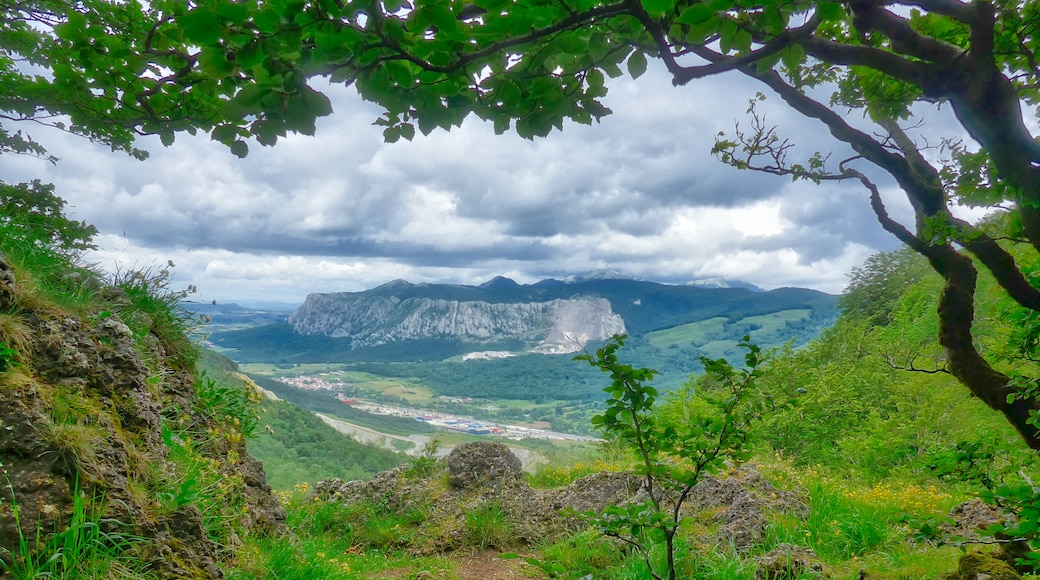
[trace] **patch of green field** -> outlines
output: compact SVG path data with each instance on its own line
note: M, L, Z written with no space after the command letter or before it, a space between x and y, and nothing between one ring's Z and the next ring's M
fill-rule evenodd
M652 345L658 348L666 348L671 345L676 344L688 345L693 344L699 344L709 341L711 336L724 332L728 320L724 317L716 317L649 333L645 336Z
M410 441L406 441L399 439L391 439L391 446L397 451L401 452L405 452L415 448L415 443Z
M768 314L746 317L735 322L730 322L724 317L716 317L649 333L645 336L652 346L662 349L677 345L682 346L694 346L712 358L719 358L730 352L738 352L732 347L743 333L748 333L754 338L782 331L789 323L802 321L812 317L812 309L791 309ZM726 348L720 348L721 343Z
M732 340L715 340L696 347L705 356L712 359L724 358L738 360L733 356L741 354L740 349L736 347Z
M421 384L407 380L389 379L371 376L368 380L353 380L349 381L357 388L363 391L374 391L384 395L390 395L399 397L411 404L425 403L434 399L434 394L432 390Z
M301 376L307 375L311 376L326 372L343 371L344 365L340 364L318 363L283 365L279 365L268 363L239 363L240 370L247 374L257 374L267 376L273 378L281 378Z
M755 331L753 331L752 336L756 333L761 333L774 332L780 330L790 322L804 320L811 317L812 311L808 309L793 309L757 316L747 317L739 321L737 324L748 325L752 325L759 328Z
M489 403L501 409L526 409L524 410L534 409L540 406L530 400L519 400L513 399L511 400L495 400ZM542 407L548 407L553 406L555 402L542 405ZM487 407L489 404L484 404L483 407Z

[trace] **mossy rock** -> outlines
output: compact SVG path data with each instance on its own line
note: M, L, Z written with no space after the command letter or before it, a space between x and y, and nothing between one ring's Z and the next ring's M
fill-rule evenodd
M995 554L982 552L971 552L962 556L958 563L958 568L955 574L946 576L946 580L1023 580L1022 576L1009 565Z

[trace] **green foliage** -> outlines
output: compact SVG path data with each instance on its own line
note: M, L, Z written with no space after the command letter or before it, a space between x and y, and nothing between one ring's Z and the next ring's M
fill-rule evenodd
M348 507L336 502L313 501L308 498L309 486L300 483L294 491L281 494L287 513L286 524L295 539L290 541L280 537L249 536L236 555L233 568L226 570L228 580L346 580L358 578L390 577L386 570L395 570L394 575L402 569L442 572L451 565L440 558L427 558L393 548L395 533L399 539L409 539L399 535L415 520L422 517L421 512L404 517L390 517L386 506L375 504Z
M942 479L951 479L956 481L967 482L991 493L1003 482L1004 475L1017 470L1021 465L1021 458L1015 456L1013 449L999 443L995 437L984 435L980 439L971 441L959 441L953 448L932 454L929 466L936 476Z
M924 258L907 247L896 251L877 253L870 256L862 266L853 268L849 276L849 283L839 302L839 306L850 316L865 320L872 325L883 326L892 322L893 310L908 287L933 274Z
M986 531L1020 545L1007 551L1021 556L1016 558L1016 565L1040 572L1040 489L1027 477L1023 477L1017 481L1000 485L991 491L984 491L979 495L984 501L1000 506L1015 516L1015 522L1010 524L999 523L989 526Z
M5 373L18 364L18 353L4 342L0 342L0 373Z
M201 511L203 526L210 538L219 545L225 545L236 535L244 531L240 521L246 504L241 473L222 469L222 460L215 457L214 448L222 448L228 443L235 444L241 436L238 432L224 433L216 428L205 433L175 432L164 428L163 439L169 451L167 458L173 469L161 474L152 482L153 488L151 492L158 500L161 511L166 514L174 514L187 505L195 505ZM230 449L222 459L233 462L238 460L236 449Z
M597 458L593 461L585 462L580 460L570 465L562 465L550 464L540 466L535 473L528 476L528 481L534 488L554 488L565 487L582 477L598 473L622 471L620 463L605 461L601 458Z
M679 393L671 405L679 407L680 420L663 420L655 407L659 395L656 389L648 385L657 371L620 363L616 351L624 345L624 336L616 336L593 355L588 353L575 357L611 375L611 385L603 389L611 397L605 402L606 410L592 421L610 437L624 441L638 456L639 469L649 501L609 506L600 514L585 514L604 535L619 539L635 549L642 556L653 578L676 578L676 535L685 520L681 515L683 504L703 474L717 472L728 462L739 462L750 458L748 435L750 425L777 408L770 395L762 392L757 386L765 360L759 348L746 337L739 345L747 350L744 368L736 369L723 359L701 359L710 380L699 382L697 391ZM664 565L655 564L653 554L654 546L664 544Z
M0 223L4 226L5 234L12 237L11 242L50 248L66 253L95 248L92 239L98 233L95 227L84 222L69 219L64 214L65 201L54 194L54 186L36 180L30 183L20 183L16 185L10 185L0 181Z
M176 131L205 131L239 155L246 155L248 137L270 146L290 132L314 134L316 118L332 113L330 99L307 85L316 75L357 87L360 96L381 106L385 140L391 142L457 126L471 114L491 123L499 134L512 129L527 139L561 129L566 120L588 125L611 112L602 103L608 77L644 75L649 56L665 60L678 85L737 65L700 68L679 66L676 55L712 47L714 58L747 60L759 74L781 71L795 87L836 85L834 102L878 116L905 117L911 102L923 98L920 78L907 78L868 59L856 59L856 67L839 67L820 59L810 39L856 46L854 10L839 3L748 5L723 0L709 3L649 0L631 4L589 2L579 5L541 4L522 11L502 11L482 6L428 2L335 6L317 2L252 7L209 1L190 6L168 1L116 7L86 2L59 19L42 19L35 10L39 1L6 9L2 14L13 55L51 70L52 77L33 77L4 60L5 94L27 96L2 103L9 116L57 125L54 115L69 114L74 122L67 129L129 151L134 131L159 133L165 145L173 142ZM998 9L997 66L1013 77L1031 78L1029 55L1035 50L1028 41L1015 42L1017 34L1033 25L1035 9ZM968 43L962 14L914 13L913 31L962 48ZM1027 103L1036 98L1036 90L1024 79L1018 87ZM890 39L881 35L870 47L888 54ZM36 109L23 100L34 96Z
M298 482L313 484L323 479L338 478L346 481L367 479L377 473L400 465L406 460L401 454L364 444L338 432L310 413L290 403L265 400L260 405L260 427L256 432L256 437L247 443L248 451L263 462L269 483L276 490L291 490Z
M442 445L440 439L435 435L427 441L421 452L410 460L406 473L408 477L419 479L425 478L431 476L438 468L442 466L443 462L439 457L439 453Z
M89 284L89 280L99 280L102 275L78 260L79 252L77 244L89 244L89 238L77 238L60 224L67 219L60 213L64 202L55 197L49 201L50 192L42 192L41 209L37 210L30 207L10 211L10 217L6 217L4 208L0 206L0 255L14 270L18 281L15 297L20 306L29 309L57 308L79 313L94 305L96 285ZM6 342L12 347L18 348L8 335ZM56 234L55 229L61 229L62 234ZM0 190L6 187L0 181ZM62 238L66 234L70 237Z
M209 419L226 429L236 431L246 438L253 437L258 421L258 405L262 397L251 384L244 383L240 386L231 386L220 383L210 378L203 372L198 375L195 386L196 404L195 409Z

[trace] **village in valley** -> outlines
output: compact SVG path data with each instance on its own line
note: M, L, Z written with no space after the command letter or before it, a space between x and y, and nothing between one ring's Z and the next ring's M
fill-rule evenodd
M377 415L411 418L435 428L472 435L499 437L512 440L531 439L585 441L599 441L596 437L551 431L540 424L528 425L518 425L477 419L445 412L371 401L349 395L354 389L354 385L341 379L342 371L330 371L312 375L305 375L280 378L280 381L300 389L330 391L343 403L362 411ZM446 403L461 405L487 404L485 411L497 411L497 407L487 400L469 397L442 396L436 398ZM405 385L399 385L402 390Z

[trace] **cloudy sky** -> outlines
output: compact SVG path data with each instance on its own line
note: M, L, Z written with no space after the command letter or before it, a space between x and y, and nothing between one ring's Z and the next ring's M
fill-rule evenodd
M871 214L865 190L852 184L814 185L726 167L709 154L716 133L744 118L748 99L763 88L739 76L717 77L675 89L658 69L637 80L615 79L605 103L616 112L593 127L566 125L564 132L531 142L512 135L495 136L490 126L470 118L461 129L390 145L382 143L381 128L372 125L380 111L358 98L352 89L330 88L336 114L319 122L317 137L292 136L271 149L252 144L250 156L242 161L208 138L181 135L169 149L148 138L140 143L153 154L144 163L63 134L38 129L32 134L62 159L55 167L35 159L7 155L0 159L0 178L13 182L38 178L57 185L57 193L69 201L69 214L98 226L100 251L90 257L109 271L175 262L176 283L198 285L200 300L301 302L308 292L357 291L395 280L477 284L500 274L524 283L606 268L647 279L675 283L710 277L744 280L767 289L795 285L839 294L847 280L846 273L872 253L897 247ZM807 152L835 150L836 161L843 153L819 125L784 108L777 97L766 102L767 120ZM909 211L896 190L885 193L892 215L906 219Z

